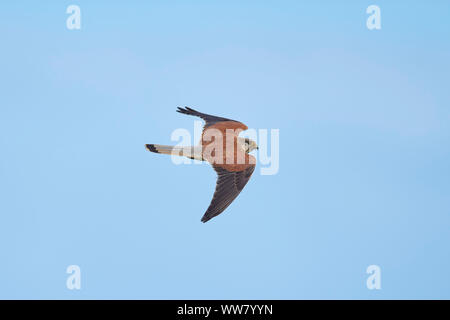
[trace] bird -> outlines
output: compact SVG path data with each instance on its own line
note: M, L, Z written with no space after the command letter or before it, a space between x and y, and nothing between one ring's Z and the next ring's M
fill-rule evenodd
M240 132L249 129L246 125L239 121L234 120L202 113L189 107L178 107L177 112L187 115L195 116L201 118L205 122L199 144L195 146L172 146L153 144L145 144L147 150L155 153L182 156L197 160L209 162L217 174L217 180L213 197L208 208L200 220L204 223L217 216L223 212L235 199L240 193L248 182L254 171L256 164L256 158L248 153L254 150L258 150L259 148L256 142L248 138L243 138L238 136Z

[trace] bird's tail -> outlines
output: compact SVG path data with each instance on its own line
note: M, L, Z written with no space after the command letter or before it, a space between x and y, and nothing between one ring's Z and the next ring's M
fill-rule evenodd
M172 146L152 144L146 144L146 149L147 149L152 152L156 153L172 155L180 156L184 156L192 159L203 160L201 153L201 147L194 147Z

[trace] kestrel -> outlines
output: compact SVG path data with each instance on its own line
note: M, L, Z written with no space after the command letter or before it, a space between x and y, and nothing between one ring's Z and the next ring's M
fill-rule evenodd
M146 144L146 148L150 151L156 153L183 156L193 159L209 162L218 174L215 191L212 200L201 221L206 222L224 211L233 201L237 197L249 180L255 168L256 159L248 153L258 148L256 142L247 138L243 138L238 136L241 131L249 129L246 125L241 122L221 117L214 116L202 113L188 107L184 108L178 108L177 112L185 114L199 117L205 121L202 133L202 137L199 145L186 147L176 146L169 146L153 144Z

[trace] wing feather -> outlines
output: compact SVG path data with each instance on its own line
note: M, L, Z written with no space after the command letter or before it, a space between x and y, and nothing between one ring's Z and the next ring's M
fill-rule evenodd
M219 122L228 121L230 121L239 122L234 120L225 118L202 113L191 108L187 107L183 108L179 107L178 108L177 112L179 112L183 114L195 116L199 117L205 121L205 125L204 128L206 128Z
M254 164L248 165L246 169L242 171L229 171L221 167L214 165L213 166L218 176L215 191L210 205L201 220L203 222L207 222L207 221L223 212L241 192L249 180L255 168Z

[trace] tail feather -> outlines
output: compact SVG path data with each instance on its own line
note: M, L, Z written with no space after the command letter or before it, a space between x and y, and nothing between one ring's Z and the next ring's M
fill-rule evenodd
M177 151L175 147L171 146L162 145L152 144L146 144L146 148L150 151L155 153L166 154L172 154L173 151ZM180 149L179 151L181 151Z
M152 144L146 144L146 148L150 151L155 153L171 155L184 156L192 159L203 160L201 153L201 147L186 147L172 146Z
M153 152L158 153L157 149L156 149L154 144L146 144L146 148L150 151Z

